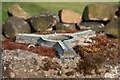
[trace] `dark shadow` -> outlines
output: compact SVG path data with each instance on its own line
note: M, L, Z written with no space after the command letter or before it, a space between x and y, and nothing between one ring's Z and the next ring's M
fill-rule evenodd
M61 17L62 10L59 10L58 14L60 21L61 22L62 22Z
M78 24L75 24L75 28L78 30L80 30L80 26L79 28Z
M117 10L115 14L119 17L120 17L120 1L118 4L118 12Z
M52 28L54 29L51 30L55 31L56 29L56 25L55 24Z
M83 14L82 12L83 17L82 15L82 20L86 20L84 21L89 20L89 14L88 16L89 12L88 7L87 5L84 9Z
M13 16L11 13L10 14L8 10L7 12L9 17Z
M105 24L104 25L108 24L111 20L104 21L102 20L97 21L99 20L84 20L81 22L97 22Z
M111 34L106 34L108 38L117 38L117 37Z
M35 33L36 32L34 28L32 26L31 22L32 18L30 18L25 21L28 22L29 25L31 30L31 33Z

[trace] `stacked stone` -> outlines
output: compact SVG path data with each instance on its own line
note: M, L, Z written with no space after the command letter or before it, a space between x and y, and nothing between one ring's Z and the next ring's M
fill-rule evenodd
M8 12L10 16L7 21L3 24L3 32L4 36L8 38L12 38L16 36L17 34L22 33L31 33L30 25L29 25L27 21L24 21L29 18L30 18L30 15L22 9L19 5L16 4L12 6L8 9Z
M98 32L103 31L107 34L114 35L112 36L119 37L118 32L119 26L117 25L119 22L120 8L117 7L120 7L116 4L104 3L94 3L86 6L83 11L83 13L81 16L79 13L73 12L75 11L65 9L59 10L57 15L54 14L49 12L50 13L43 13L39 15L33 16L32 17L26 12L18 5L16 4L12 6L8 9L8 12L10 16L7 21L3 24L3 33L6 37L11 38L15 37L17 34L22 33L40 32L50 31L65 30L69 31L74 30L91 29L96 31Z

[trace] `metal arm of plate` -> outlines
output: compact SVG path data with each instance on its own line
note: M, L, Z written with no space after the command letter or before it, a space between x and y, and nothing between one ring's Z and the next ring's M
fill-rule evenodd
M50 47L56 49L58 55L61 59L68 58L73 58L77 56L77 54L74 50L69 44L69 43L78 39L78 38L80 39L87 36L88 38L94 36L95 36L95 31L91 30L85 30L87 31L83 31L74 33L65 33L67 34L62 33L50 34L45 35L31 34L18 34L16 37L16 42L23 43L38 44L40 46ZM54 40L50 39L53 37L57 37L62 36L62 35L66 36L65 35L73 37L71 39L63 40Z

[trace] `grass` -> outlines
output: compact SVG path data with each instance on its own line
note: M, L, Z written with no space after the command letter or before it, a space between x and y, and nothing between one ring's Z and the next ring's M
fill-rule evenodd
M48 12L52 12L56 14L57 14L60 9L70 9L80 14L81 16L83 11L83 10L86 5L90 3L84 2L73 2L75 3L71 2L18 2L20 3L16 3L18 4L27 12L32 16L37 15L41 14L39 13ZM13 5L13 4L17 4L14 2L3 2L2 5L2 20L3 22L7 20L8 16L7 12L9 7Z
M7 12L9 7L10 7L15 4L19 4L22 8L32 16L37 15L41 14L39 13L47 12L51 12L57 14L60 9L70 9L80 14L81 16L86 5L93 3L94 2L17 2L19 3L15 2L2 2L2 20L3 22L7 20L8 16ZM1 11L0 13L1 15ZM1 16L0 18L1 20Z

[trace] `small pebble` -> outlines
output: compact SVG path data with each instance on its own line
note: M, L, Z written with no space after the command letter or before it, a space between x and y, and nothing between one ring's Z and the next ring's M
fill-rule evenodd
M4 66L4 70L8 69L6 68L8 67Z
M15 73L11 72L10 74L12 78L15 77Z
M31 68L29 72L33 72L33 68L32 70Z
M27 72L27 70L24 70L24 72Z

